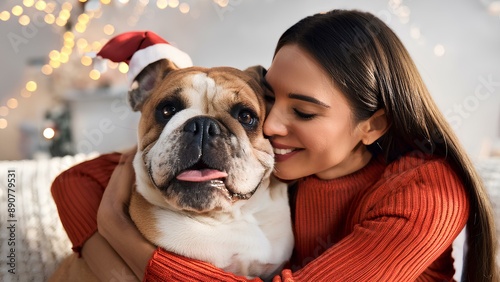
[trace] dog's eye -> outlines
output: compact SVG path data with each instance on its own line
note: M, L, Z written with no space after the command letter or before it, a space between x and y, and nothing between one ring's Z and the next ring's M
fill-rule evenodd
M238 103L231 108L230 113L233 118L234 118L248 130L252 130L256 128L259 124L259 120L258 116L254 110L247 105L246 105L242 103Z
M156 118L158 122L163 123L167 122L176 114L184 109L185 107L182 101L178 99L171 99L163 102L157 105L156 110Z
M238 115L238 121L242 124L248 126L253 126L256 122L256 118L252 112L248 110L242 110Z
M177 112L177 108L173 105L165 105L162 109L162 115L165 119L169 119Z

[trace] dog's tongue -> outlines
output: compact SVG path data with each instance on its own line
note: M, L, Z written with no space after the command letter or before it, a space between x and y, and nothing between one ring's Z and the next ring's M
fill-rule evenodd
M202 182L215 179L224 178L228 176L227 173L218 170L210 169L204 169L200 170L188 170L183 172L176 177L179 180L183 181L198 182Z

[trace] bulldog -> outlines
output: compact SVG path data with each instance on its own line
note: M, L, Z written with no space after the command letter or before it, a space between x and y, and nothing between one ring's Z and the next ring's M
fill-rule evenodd
M131 196L130 211L131 218L146 238L154 244L178 254L208 262L227 271L246 276L268 278L278 271L289 258L293 247L293 237L286 184L279 182L271 177L274 161L273 148L263 134L262 128L266 112L266 105L260 80L264 69L256 67L242 71L228 67L206 68L193 67L179 70L168 60L163 59L147 67L137 78L129 95L129 102L133 109L141 111L138 133L138 151L133 162L136 175L136 192Z
M170 61L163 59L146 67L136 78L129 93L129 102L133 110L141 112L138 130L138 143L133 165L136 175L136 186L131 198L129 212L133 221L144 236L152 243L176 254L208 262L229 272L248 277L272 278L290 257L293 246L293 237L286 184L272 178L274 159L273 148L263 134L262 128L266 112L266 106L261 81L264 68L253 67L243 71L228 67L205 68L195 67L179 69Z

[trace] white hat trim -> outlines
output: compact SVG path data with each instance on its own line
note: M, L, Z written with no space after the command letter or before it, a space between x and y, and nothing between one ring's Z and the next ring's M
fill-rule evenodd
M192 61L188 54L173 46L169 44L159 43L139 50L135 52L131 59L129 65L128 78L130 85L134 81L135 77L146 67L150 64L157 61L161 59L167 59L171 61L176 64L180 68L184 68L193 66Z

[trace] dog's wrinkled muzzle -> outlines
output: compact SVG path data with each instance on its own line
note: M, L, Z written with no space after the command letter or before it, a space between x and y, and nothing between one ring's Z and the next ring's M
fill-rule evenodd
M228 175L235 172L230 169L234 167L234 158L241 158L240 154L234 153L241 150L238 144L230 141L232 135L226 126L215 119L207 116L197 116L189 119L181 125L178 137L175 142L178 148L172 156L176 159L175 164L171 169L172 174L161 182L155 182L153 175L153 170L149 169L150 176L153 183L164 195L166 199L175 200L177 206L187 210L197 211L201 212L212 209L223 202L232 203L239 200L249 199L253 194L260 183L256 182L255 186L245 191L239 191L240 187L232 187L234 180L234 175Z

